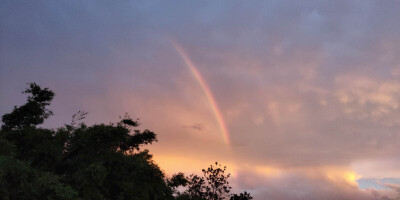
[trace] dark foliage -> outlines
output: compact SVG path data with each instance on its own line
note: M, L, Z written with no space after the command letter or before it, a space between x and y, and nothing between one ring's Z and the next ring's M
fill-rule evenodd
M142 146L156 141L156 135L148 130L141 131L137 129L139 123L129 118L123 118L120 123L110 125L100 124L88 127L82 123L77 126L76 121L82 120L87 113L79 112L74 116L72 123L56 130L45 129L36 127L53 113L47 108L54 96L53 92L46 88L42 88L33 82L24 93L28 93L27 103L19 107L15 107L12 112L2 117L2 127L0 133L0 199L110 199L134 199L141 200L172 199L172 190L166 184L164 174L152 160L152 156L145 150L141 150Z
M217 163L204 170L202 177L195 175L186 178L183 173L179 173L168 179L152 159L152 155L142 146L156 142L156 134L148 130L142 131L138 129L139 123L126 116L119 122L115 124L100 124L89 126L77 122L85 118L88 113L80 111L74 115L71 123L55 130L36 127L53 113L47 108L55 94L47 88L43 88L32 82L24 92L29 94L26 103L19 107L15 106L12 112L3 116L0 134L0 199L9 200L80 200L168 200L172 199L189 200L219 200L229 197L230 187L227 180L230 175L225 173L226 167L222 167ZM251 199L250 194L231 195L231 199ZM176 189L181 186L188 188L182 194Z
M168 185L173 188L175 188L181 186L186 186L189 182L185 177L183 173L180 173L173 175L171 179L167 180Z
M250 193L247 193L246 191L243 193L238 194L240 195L234 194L232 195L230 199L231 200L249 200L253 199L250 195Z
M230 195L229 193L231 188L228 181L230 174L226 174L226 166L223 166L216 161L215 165L211 165L206 169L202 169L203 176L192 174L188 177L186 177L186 181L181 180L185 175L179 173L175 179L180 180L174 182L180 182L185 184L174 184L176 185L187 186L187 190L181 194L177 192L176 199L185 200L221 200L229 198L231 200L248 200L252 199L249 193L245 192L238 195L236 194Z
M27 102L25 105L18 107L14 107L13 111L9 114L5 114L2 118L3 123L2 128L4 130L11 130L22 129L30 126L34 126L43 123L44 120L53 114L50 110L46 109L46 106L49 105L55 94L47 88L43 89L35 83L31 83L29 88L28 88L22 93L27 93L31 95L27 97Z

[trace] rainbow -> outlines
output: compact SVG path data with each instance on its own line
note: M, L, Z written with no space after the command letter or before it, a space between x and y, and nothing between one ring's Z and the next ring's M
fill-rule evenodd
M219 127L224 139L225 143L229 146L230 143L229 134L228 130L220 110L214 97L211 91L206 82L199 72L196 67L184 50L177 42L173 41L172 42L172 43L175 49L179 54L183 60L185 64L190 70L193 75L201 87L209 103L218 123Z

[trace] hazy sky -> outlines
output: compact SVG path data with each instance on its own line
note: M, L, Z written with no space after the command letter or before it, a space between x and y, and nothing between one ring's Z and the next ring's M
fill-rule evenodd
M270 199L283 200L326 200L395 199L400 197L400 52L400 1L346 1L280 1L163 1L0 1L0 115L10 112L13 106L22 104L26 98L21 93L28 82L36 82L55 91L56 96L51 107L55 114L45 125L54 128L70 122L73 114L80 110L89 111L86 124L115 122L127 112L134 118L140 118L141 126L158 133L158 141L149 148L155 160L168 175L181 171L188 173L198 172L216 160L226 165L232 174L234 191L247 190L258 200ZM223 126L224 124L230 141L224 140Z

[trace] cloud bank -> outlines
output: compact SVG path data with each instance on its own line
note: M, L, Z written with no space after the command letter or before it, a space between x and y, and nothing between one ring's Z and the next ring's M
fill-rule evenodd
M156 160L169 174L178 169L188 172L200 169L217 160L231 167L237 187L250 190L257 199L389 199L398 197L399 162L400 94L400 28L398 24L400 3L393 1L309 1L305 2L259 1L200 1L192 2L182 1L110 2L106 1L62 2L47 1L31 2L1 1L0 14L0 115L9 112L15 104L24 103L20 93L27 82L35 81L54 90L57 94L52 107L56 115L45 125L55 127L67 123L77 110L89 111L88 123L115 121L126 112L141 119L143 126L158 133L159 142L151 148ZM171 39L179 42L204 78L212 92L228 127L232 144L226 147L209 104L200 86L171 45ZM390 180L380 185L368 187L369 181Z

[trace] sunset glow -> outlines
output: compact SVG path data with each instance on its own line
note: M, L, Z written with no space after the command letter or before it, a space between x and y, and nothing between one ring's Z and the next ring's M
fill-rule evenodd
M257 200L393 200L400 199L400 19L400 1L389 0L383 1L371 0L247 1L237 0L215 1L179 1L175 0L121 1L17 1L0 0L0 117L13 111L14 107L24 105L27 94L21 94L29 83L34 82L53 91L55 95L48 109L55 113L36 127L55 130L66 125L84 123L88 126L99 124L117 124L125 115L138 120L139 125L131 130L152 130L154 141L139 146L133 153L148 150L150 162L159 168L160 180L164 181L178 173L202 175L202 170L217 162L228 169L233 194L248 191ZM89 112L79 122L75 122L72 116L79 111Z

